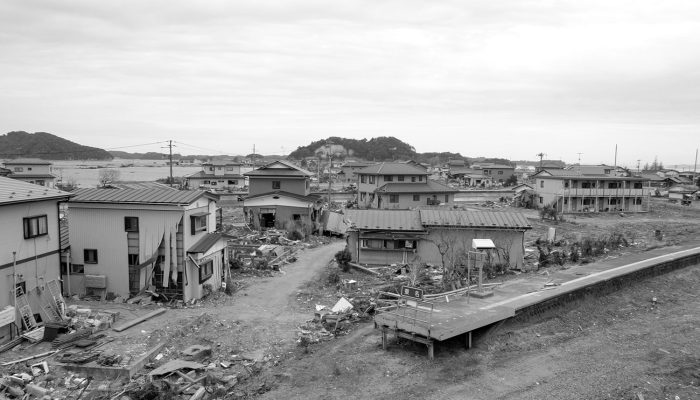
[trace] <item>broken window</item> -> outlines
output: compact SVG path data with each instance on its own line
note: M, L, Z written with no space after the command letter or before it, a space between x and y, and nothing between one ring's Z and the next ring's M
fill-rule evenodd
M137 254L128 254L128 265L131 266L137 266L139 263L139 255Z
M138 223L138 217L130 217L128 216L124 218L125 230L127 232L138 232L139 228Z
M98 262L98 254L97 249L84 249L84 263L89 264L97 264Z
M208 279L213 275L213 260L210 260L203 263L199 264L199 283L202 283Z

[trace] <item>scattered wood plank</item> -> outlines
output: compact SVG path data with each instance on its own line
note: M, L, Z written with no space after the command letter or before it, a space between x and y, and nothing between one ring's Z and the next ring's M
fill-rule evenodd
M199 400L203 399L206 393L206 389L204 387L200 387L190 398L190 400Z
M352 263L348 263L349 266L362 272L377 276L381 275L381 274L368 268L361 266L358 264Z
M121 332L129 328L147 320L154 317L159 315L165 313L166 309L164 308L160 308L138 318L128 321L121 325L113 328L112 329L117 332Z
M22 362L49 355L55 354L59 350L53 350L51 351L42 353L30 356L20 359L12 361L7 362L0 364L2 366L7 366Z

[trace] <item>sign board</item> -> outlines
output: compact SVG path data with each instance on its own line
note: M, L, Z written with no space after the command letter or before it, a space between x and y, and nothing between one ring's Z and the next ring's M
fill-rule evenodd
M1 310L0 311L0 327L1 327L14 323L16 319L16 312L14 307L12 306L8 306Z
M423 290L421 289L411 287L407 286L402 286L401 289L401 295L405 297L411 297L417 299L422 299L423 297Z

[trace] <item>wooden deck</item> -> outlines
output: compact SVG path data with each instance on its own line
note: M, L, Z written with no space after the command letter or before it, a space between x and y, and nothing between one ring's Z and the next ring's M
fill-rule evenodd
M680 250L658 249L651 251L574 267L545 276L539 275L530 276L526 279L516 279L505 283L494 290L494 295L483 299L463 296L456 298L450 298L448 302L427 302L402 300L397 307L377 314L374 319L376 327L382 330L383 344L386 348L387 333L393 332L395 336L407 338L427 345L432 359L433 341L441 341L467 333L467 342L471 343L471 332L475 330L512 317L523 310L554 299L571 294L580 290L670 263L687 262L698 264L700 260L700 247L687 246Z

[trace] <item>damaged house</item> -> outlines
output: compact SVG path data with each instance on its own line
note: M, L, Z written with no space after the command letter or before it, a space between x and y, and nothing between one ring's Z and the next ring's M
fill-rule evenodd
M47 320L43 306L50 303L52 296L49 292L50 283L58 285L60 265L59 203L67 201L72 194L54 189L0 176L0 239L0 306L0 344L10 339L12 326L23 327L18 315L28 314L38 321ZM14 295L25 295L18 301Z
M508 264L512 268L522 267L524 260L524 232L532 228L527 219L520 213L476 211L420 209L422 210L346 210L345 218L350 227L347 231L347 243L353 262L372 265L388 265L398 263L422 262L441 266L443 256L442 251L446 257L454 257L460 252L468 250L472 239L491 239L498 249L500 262Z
M278 227L284 227L285 222L292 221L312 223L317 222L320 217L321 200L318 196L310 195L310 179L313 174L287 161L278 160L265 165L257 169L243 174L249 178L249 194L244 200L244 212L248 223L255 229Z
M62 278L70 281L70 287L73 293L112 293L117 296L127 297L149 289L165 295L169 298L178 298L186 301L202 297L205 291L204 286L209 285L212 290L217 290L226 277L226 235L216 232L217 196L203 191L184 191L169 189L82 189L77 191L69 203L70 264L66 270L73 273Z

